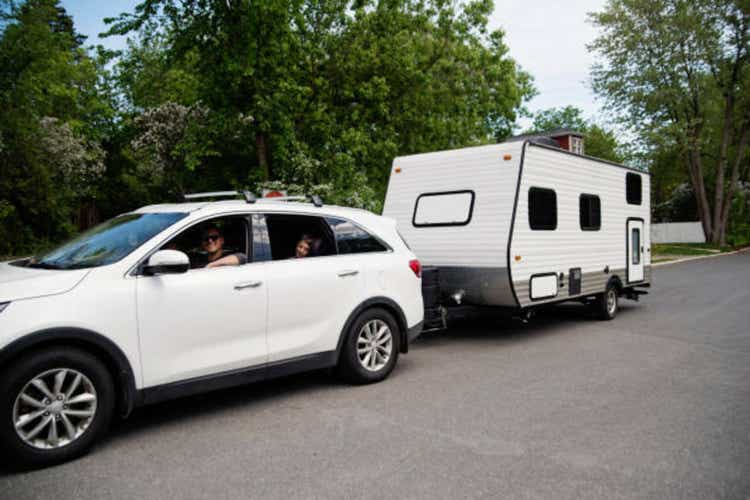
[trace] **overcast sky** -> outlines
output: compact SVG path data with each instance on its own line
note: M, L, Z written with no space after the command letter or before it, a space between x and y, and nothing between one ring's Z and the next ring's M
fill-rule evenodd
M592 59L585 47L596 35L594 28L585 21L587 12L601 10L606 0L496 0L495 11L490 21L491 29L501 27L506 32L506 42L510 49L510 54L523 68L534 76L539 94L529 103L530 111L568 105L573 105L583 109L586 116L606 123L606 116L602 116L587 83ZM102 20L105 17L113 17L124 11L132 11L137 0L63 0L63 5L73 17L78 31L89 37L88 44L101 43L110 48L124 48L124 42L121 37L99 40L97 34L107 29Z
M506 32L506 42L510 49L510 54L523 68L534 76L538 95L530 102L529 107L532 111L554 107L573 105L583 109L586 117L605 122L607 117L600 115L598 106L588 84L589 72L593 59L586 50L586 45L596 37L596 30L586 21L588 12L602 10L606 0L570 0L566 1L514 0L496 0L494 13L490 21L491 28L501 27Z

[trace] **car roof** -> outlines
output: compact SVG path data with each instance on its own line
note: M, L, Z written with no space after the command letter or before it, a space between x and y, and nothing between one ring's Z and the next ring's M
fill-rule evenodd
M341 217L370 226L378 226L388 221L393 224L393 220L362 209L332 205L325 205L318 207L310 203L304 203L284 201L275 201L271 199L259 199L253 203L248 203L243 200L225 200L210 202L193 202L162 204L149 205L137 209L132 213L188 213L203 216L218 215L227 213L238 212L250 213L257 212L295 213L297 214Z

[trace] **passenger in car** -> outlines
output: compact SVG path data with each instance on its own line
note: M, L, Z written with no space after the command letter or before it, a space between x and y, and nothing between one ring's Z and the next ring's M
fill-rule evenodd
M212 268L226 266L235 266L247 263L247 258L245 254L240 252L232 253L228 253L224 251L224 238L218 227L211 225L204 229L201 242L202 248L206 251L208 259L206 264L198 267Z
M295 248L295 254L294 258L303 258L307 257L310 253L311 245L311 239L304 234L298 242Z

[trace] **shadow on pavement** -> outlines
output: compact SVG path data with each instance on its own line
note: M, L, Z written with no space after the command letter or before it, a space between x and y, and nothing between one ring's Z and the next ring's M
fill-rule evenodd
M570 304L566 303L549 307L541 310L536 314L525 324L518 319L504 318L490 318L470 320L465 320L450 326L447 330L426 333L419 337L414 345L415 349L420 349L457 342L462 343L480 340L489 340L494 341L501 345L528 341L555 334L573 324L578 324L582 327L593 325L605 326L610 322L597 320L592 313L582 304ZM628 316L640 306L634 303L626 304L621 301L617 317Z
M105 446L135 434L147 432L164 425L178 424L183 421L219 414L237 407L264 406L272 403L274 399L282 400L299 393L314 390L330 391L345 390L353 387L335 377L331 370L319 370L268 381L255 383L183 398L138 408L125 420L115 421L110 432L97 447ZM454 344L488 341L499 347L514 343L533 341L556 333L572 323L578 323L582 326L599 323L584 306L576 304L564 304L542 310L526 324L516 320L505 318L474 320L465 320L443 331L423 334L411 347L416 351ZM0 478L26 470L14 464L9 464L0 456ZM394 376L417 367L410 363L408 355L400 358ZM627 315L637 309L637 305L621 306L619 315Z

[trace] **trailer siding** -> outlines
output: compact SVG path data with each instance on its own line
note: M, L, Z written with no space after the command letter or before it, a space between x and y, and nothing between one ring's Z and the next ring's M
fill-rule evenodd
M631 205L626 202L626 174L633 171L580 156L565 154L528 143L523 164L510 251L510 263L513 286L519 305L523 307L570 298L568 291L568 276L571 268L580 268L582 272L581 293L574 296L584 296L602 292L611 278L616 277L627 285L626 225L629 218L642 218L644 223L642 238L644 271L644 284L650 282L650 177L644 173L640 174L642 182L642 205ZM533 187L555 190L557 201L557 228L551 231L531 230L528 217L528 190ZM582 193L599 196L601 203L601 228L597 231L585 231L580 228L579 198ZM564 274L557 296L542 300L532 300L529 295L530 277L547 273Z
M521 154L522 144L509 143L395 158L391 173L383 215L398 220L398 230L425 266L465 267L484 269L507 269L507 246ZM426 193L446 192L468 190L476 193L472 216L468 224L460 226L430 227L415 227L412 222L417 197ZM505 155L510 155L511 160L504 160Z

